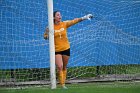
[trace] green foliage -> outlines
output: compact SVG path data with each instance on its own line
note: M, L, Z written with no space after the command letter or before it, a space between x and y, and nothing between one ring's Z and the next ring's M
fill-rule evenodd
M96 77L98 75L116 74L136 74L140 73L140 65L112 65L108 66L100 66L97 68L96 66L86 67L87 66L83 67L76 67L68 68L68 73L67 77L68 79L71 78L83 78ZM49 79L50 75L50 73L49 75L50 71L49 68L43 68L39 69L37 68L33 68L31 69L21 69L11 70L13 71L9 70L0 70L0 79L8 79L12 77L16 78L17 81L29 81L40 80L44 80Z

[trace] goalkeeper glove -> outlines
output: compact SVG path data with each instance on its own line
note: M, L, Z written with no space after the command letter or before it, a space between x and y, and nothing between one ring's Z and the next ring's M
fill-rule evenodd
M48 31L49 33L48 27L44 33L44 38L45 40L49 39Z
M82 17L81 16L82 20L87 20L85 19L91 20L92 17L93 19L93 15L92 14L88 14L86 15Z
M48 35L45 31L44 36L45 41L46 40L49 39Z

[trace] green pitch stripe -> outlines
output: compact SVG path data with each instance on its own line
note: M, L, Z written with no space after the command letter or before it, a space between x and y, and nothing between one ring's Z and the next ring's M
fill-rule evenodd
M1 93L138 93L140 90L140 83L89 83L85 84L73 84L67 85L69 89L65 90L64 90L59 87L57 89L53 90L49 89L49 87L31 87L23 89L2 89L1 87L0 92Z

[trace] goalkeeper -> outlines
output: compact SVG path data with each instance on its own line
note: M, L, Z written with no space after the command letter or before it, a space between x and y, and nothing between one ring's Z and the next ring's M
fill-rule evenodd
M62 22L61 19L62 19L61 14L59 11L55 11L53 14L54 20L54 34L55 50L55 61L57 68L59 80L59 82L62 87L62 88L67 89L66 85L65 87L65 83L67 72L67 67L68 61L70 57L70 45L67 35L67 28L68 28L73 25L87 19L89 20L93 17L92 14L89 14L84 16L80 18L75 18L75 19ZM48 37L49 29L47 28L44 34L44 39L48 39L49 35Z

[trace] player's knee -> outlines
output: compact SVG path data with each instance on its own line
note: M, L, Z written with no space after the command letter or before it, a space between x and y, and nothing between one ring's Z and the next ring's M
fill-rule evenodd
M56 67L59 69L57 70L62 71L63 70L63 66L61 65L60 65Z

